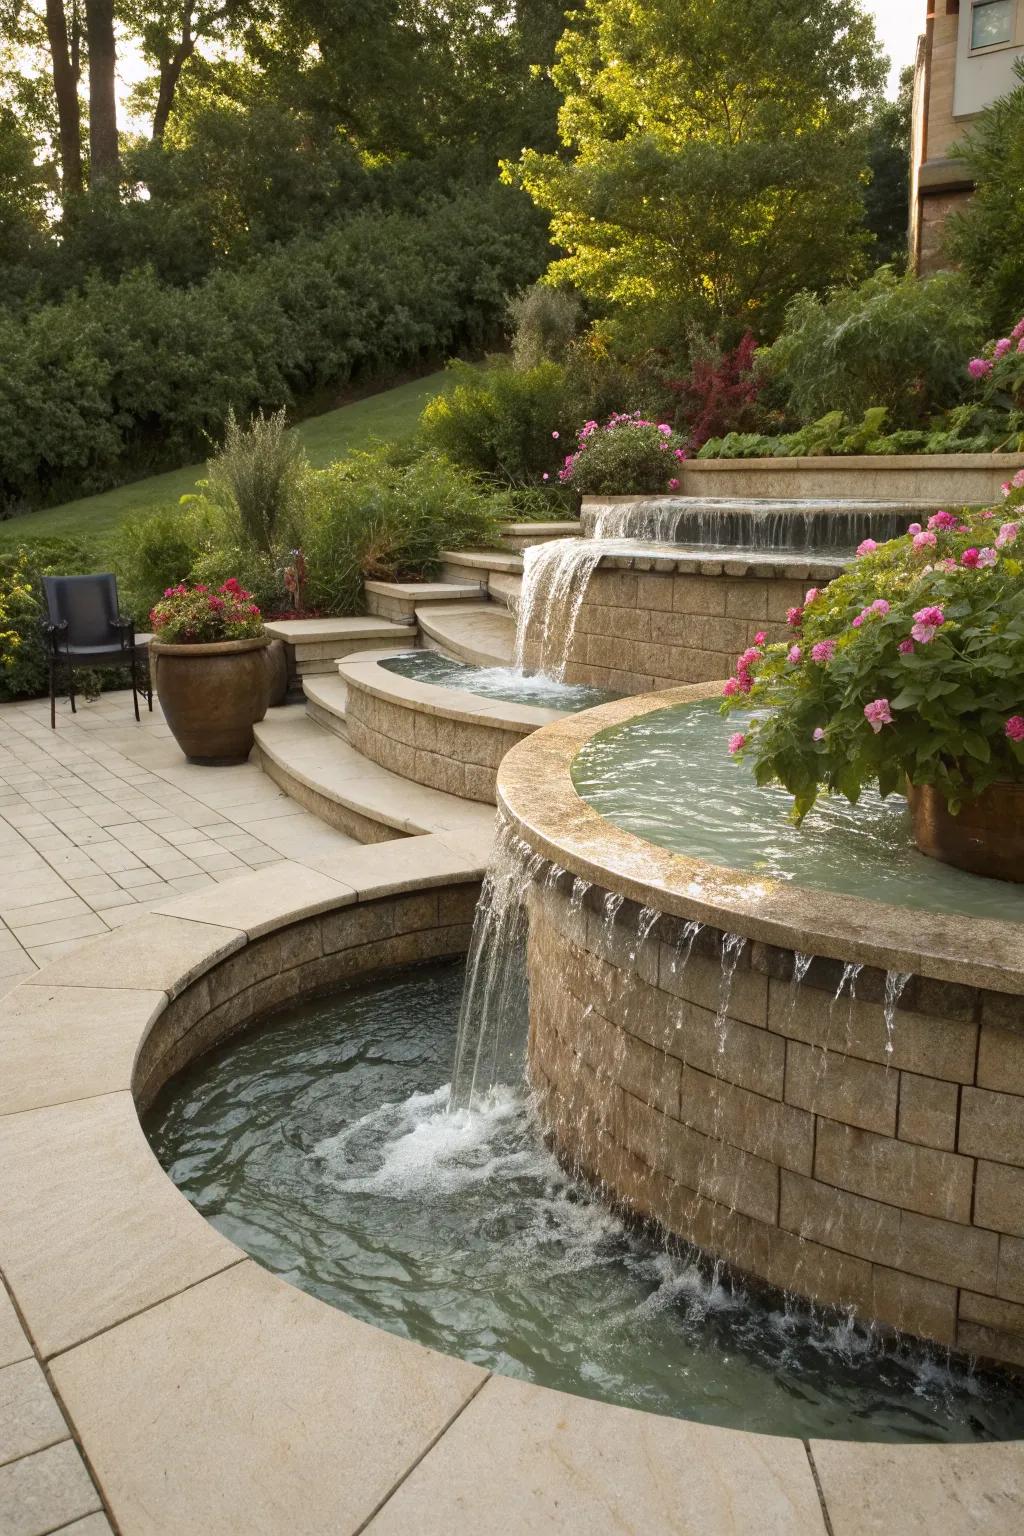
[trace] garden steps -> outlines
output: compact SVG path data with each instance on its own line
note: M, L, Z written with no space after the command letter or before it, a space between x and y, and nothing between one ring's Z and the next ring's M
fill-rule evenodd
M539 523L511 523L502 525L500 535L502 546L512 551L521 551L532 545L566 537L580 537L581 529L579 518Z
M289 796L328 824L366 843L438 833L473 842L481 847L493 837L494 808L410 781L368 760L344 740L309 717L303 704L278 708L255 727L256 749L262 770Z
M389 582L374 580L365 580L364 587L367 606L372 615L404 625L414 624L417 609L436 603L478 602L486 586L485 578L474 578L468 581L412 582Z
M335 673L303 678L302 685L306 714L319 725L345 740L348 738L345 718L348 693L347 685L340 675Z
M474 603L434 604L416 612L424 648L440 651L456 660L483 667L509 666L513 659L516 628L515 620L503 605L497 602L478 601Z
M414 623L397 623L380 616L361 616L274 620L266 624L268 634L283 641L286 647L290 684L309 675L333 673L337 659L365 650L378 649L385 645L416 644L416 631Z
M489 596L513 609L517 603L521 586L523 563L522 554L496 551L447 551L442 554L442 573L445 580L466 584L475 581L485 586Z

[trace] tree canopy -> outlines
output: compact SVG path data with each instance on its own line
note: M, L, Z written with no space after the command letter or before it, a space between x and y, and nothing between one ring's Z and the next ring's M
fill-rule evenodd
M770 334L794 293L848 276L862 262L870 239L863 224L867 122L883 81L884 64L872 22L856 0L586 0L559 43L553 77L563 99L558 118L561 152L531 148L504 172L551 215L553 235L567 253L551 274L574 284L593 300L661 330L695 323L727 334L747 329Z

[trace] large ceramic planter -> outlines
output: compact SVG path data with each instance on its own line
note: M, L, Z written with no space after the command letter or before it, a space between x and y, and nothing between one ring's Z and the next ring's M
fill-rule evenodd
M919 849L928 856L976 874L1009 881L1024 882L1024 784L995 783L975 800L964 803L958 815L950 815L943 794L932 786L908 786L907 794L912 816L914 837Z
M156 690L170 729L186 757L197 763L218 764L245 762L254 743L253 726L267 713L270 679L266 653L270 637L265 637L200 644L165 644L154 641L149 646Z

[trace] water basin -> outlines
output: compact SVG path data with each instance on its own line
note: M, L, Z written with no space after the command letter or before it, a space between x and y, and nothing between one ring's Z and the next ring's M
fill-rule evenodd
M216 1227L276 1274L371 1324L509 1375L587 1396L673 1416L775 1434L890 1441L967 1441L1024 1436L1024 1394L1011 1378L980 1374L917 1345L881 1340L859 1326L742 1290L685 1247L666 1248L627 1227L588 1190L567 1176L545 1148L524 1088L502 1087L474 1114L446 1112L464 967L449 963L354 987L280 1014L202 1058L165 1088L145 1120L152 1147L179 1188Z
M717 864L816 888L928 911L1024 922L1024 886L974 876L923 856L913 844L905 799L866 792L856 807L841 798L824 798L798 829L788 819L792 799L781 788L757 788L751 766L730 759L726 739L750 720L741 710L724 718L715 699L658 710L597 735L583 747L573 762L572 777L578 794L616 826L670 850Z
M610 701L620 696L598 687L567 684L542 675L525 673L516 667L479 668L431 651L416 651L382 660L377 664L389 671L418 682L446 688L467 691L480 696L518 704L575 713Z

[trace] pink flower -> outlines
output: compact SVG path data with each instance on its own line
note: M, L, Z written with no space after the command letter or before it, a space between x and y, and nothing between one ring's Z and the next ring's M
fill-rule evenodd
M956 572L958 568L956 560L951 557L947 557L938 562L938 568L950 573Z
M1012 478L1010 483L1013 488L1018 489L1024 487L1024 469L1019 469Z
M1007 720L1004 729L1006 737L1014 743L1024 742L1024 716L1018 714L1011 717Z
M909 535L914 535L919 534L922 530L922 524L915 522L908 526L907 531Z
M870 606L872 611L885 615L889 613L890 609L890 605L888 601L882 598L878 598Z
M681 462L685 461L687 456L686 454L686 450L682 448L676 448L674 451L674 455L677 460Z
M915 550L919 550L929 547L934 547L937 543L937 537L935 533L930 531L917 533L913 538L913 546Z
M553 440L559 440L560 436L559 430L553 430L551 435Z
M878 547L877 543L874 539L868 538L861 542L856 551L857 557L863 557L876 551Z
M893 719L888 698L879 698L866 705L863 712L874 733L878 734L884 726L893 723Z
M978 357L970 360L968 367L969 376L974 380L978 380L986 376L992 370L992 363L990 360Z
M963 551L961 558L961 564L967 568L972 569L978 566L980 558L980 550L974 546Z
M767 636L766 632L762 630L757 632L754 637L754 646L763 646L767 640Z
M913 653L915 648L913 639L908 637L901 641L897 648L899 653L904 655Z
M834 639L829 638L814 645L811 652L811 657L814 662L821 664L826 664L835 656L837 645Z
M750 647L739 657L738 666L742 668L749 667L761 658L759 652L756 648Z
M1024 336L1018 341L1017 350L1018 354L1024 353Z
M799 607L792 607L787 610L786 621L788 626L792 628L798 628L801 624L803 616L803 610Z
M802 651L801 647L797 645L793 645L788 652L788 661L794 665L798 665L802 660Z
M858 629L863 626L864 618L864 613L862 613L857 615L852 621L852 628Z
M731 677L725 684L723 688L723 697L734 697L742 691L740 682L737 677Z
M680 481L674 477L669 480L668 485L669 489L674 492L679 490L680 486Z
M820 594L819 588L812 588L807 591L804 600L804 606L807 606L816 600Z
M920 610L914 614L915 621L911 633L913 639L919 643L924 644L930 643L941 626L946 622L941 608L932 606Z
M1001 549L1015 542L1019 532L1019 524L1013 521L1002 524L994 542L997 549Z
M1016 340L1024 339L1024 317L1017 322L1011 333L1011 339Z
M994 548L985 548L979 553L978 566L984 568L988 568L994 566L997 562L999 558L998 554Z
M951 529L956 527L958 522L957 518L952 514L944 510L939 510L933 516L929 518L928 525L928 529Z
M1000 359L1010 350L1012 345L1011 338L1007 337L999 339L995 344L993 355L995 359Z
M548 473L544 473L542 476L542 480L546 482L550 477Z
M742 751L746 745L746 737L742 732L738 732L729 737L728 748L730 755L735 755Z
M671 436L672 432L671 426L664 423L662 423L657 425L657 430L662 436L667 437Z
M823 740L825 735L824 729L820 727L817 727L812 734L812 740L819 742Z

